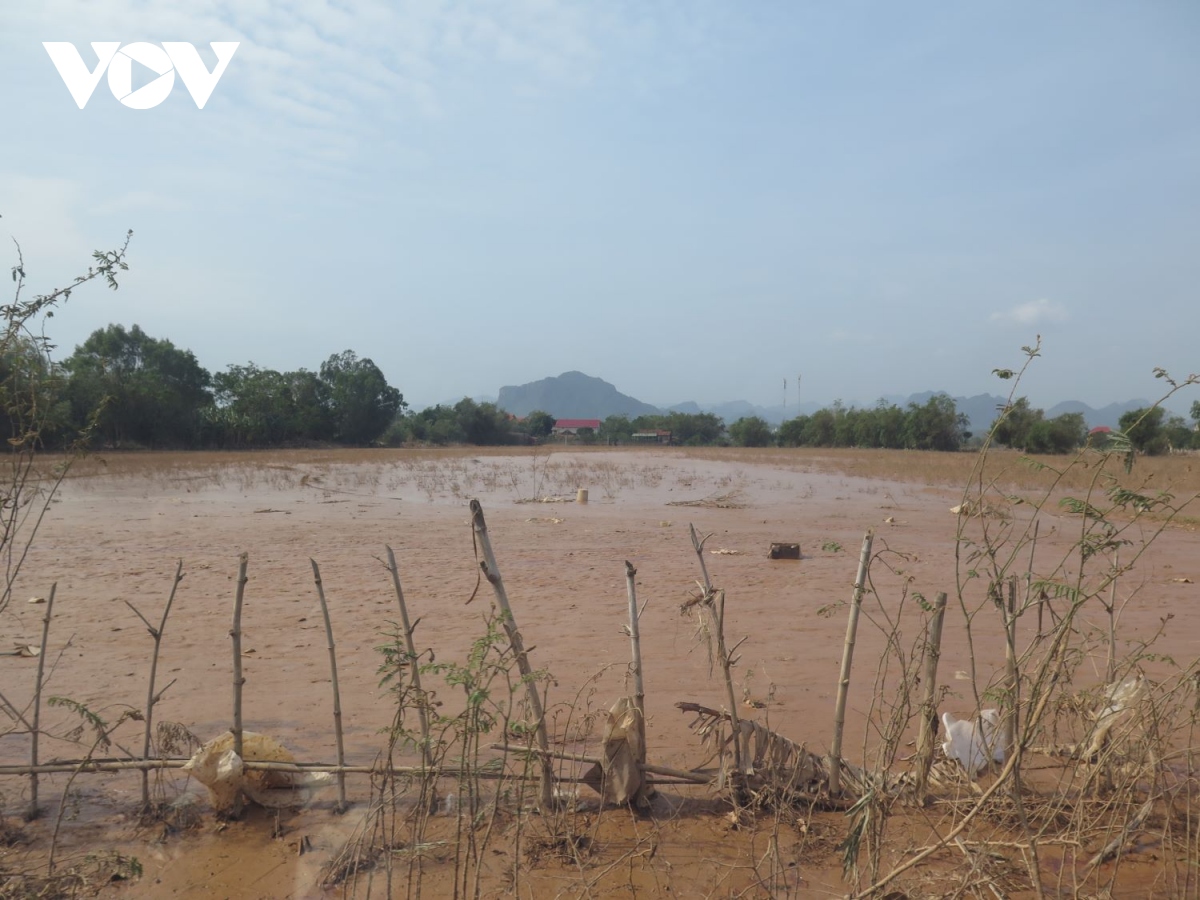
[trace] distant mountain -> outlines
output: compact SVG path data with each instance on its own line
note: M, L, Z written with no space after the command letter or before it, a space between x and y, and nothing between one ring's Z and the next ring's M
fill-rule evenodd
M600 418L620 414L632 417L661 413L658 408L621 393L611 383L575 371L523 385L501 387L497 406L518 416L524 416L535 410L545 411L558 418Z
M1082 413L1089 429L1099 426L1118 427L1118 420L1123 412L1148 406L1150 401L1139 399L1106 405L1098 410L1080 401L1064 401L1044 410L1046 418L1053 418L1066 413ZM1006 397L988 394L981 394L970 397L953 397L958 411L967 415L970 423L967 429L980 436L988 430L1007 401ZM926 391L898 401L888 400L902 407L912 402L923 404L938 392Z
M507 386L500 389L498 406L521 417L539 408L559 418L604 418L615 413L632 417L670 412L693 414L704 412L714 413L729 424L743 417L758 416L775 425L799 415L808 415L833 403L806 402L797 406L758 406L744 400L717 403L683 402L661 409L620 392L612 385L601 379L575 371L519 386ZM1089 429L1099 426L1117 427L1119 418L1124 412L1149 405L1149 401L1138 399L1109 405L1096 409L1078 401L1064 401L1044 410L1048 419L1069 412L1081 412ZM988 430L1007 400L1001 395L979 394L969 397L953 397L957 410L969 418L968 430L978 435ZM906 396L894 395L882 397L883 401L905 408L911 403L922 405L938 392L926 391Z
M669 407L668 411L693 414L702 412L713 413L730 423L744 417L760 415L760 408L747 401L739 400L724 403L701 405L694 401L690 401Z
M1048 419L1062 414L1077 412L1082 412L1089 428L1101 426L1107 426L1114 429L1118 427L1120 416L1128 411L1143 408L1150 405L1150 400L1139 399L1118 403L1113 403L1096 410L1079 401L1064 401L1044 411Z

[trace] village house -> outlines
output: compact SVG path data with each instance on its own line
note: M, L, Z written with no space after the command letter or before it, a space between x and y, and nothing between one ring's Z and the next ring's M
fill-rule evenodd
M563 436L568 435L577 435L580 429L590 429L594 434L599 432L601 423L599 419L557 419L551 433L555 435Z

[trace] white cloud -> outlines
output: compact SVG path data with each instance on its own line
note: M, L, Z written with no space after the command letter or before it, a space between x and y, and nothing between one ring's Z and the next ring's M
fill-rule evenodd
M993 313L989 319L994 322L1006 322L1022 325L1031 325L1054 322L1064 322L1068 317L1066 309L1061 305L1044 298L1018 305L1008 310Z

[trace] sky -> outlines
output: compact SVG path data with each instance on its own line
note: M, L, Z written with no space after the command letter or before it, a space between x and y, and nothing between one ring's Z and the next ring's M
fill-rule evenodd
M579 369L651 404L745 400L765 405L801 400L862 402L927 390L1008 393L992 369L1018 366L1040 334L1043 349L1019 391L1041 406L1072 398L1095 405L1160 394L1156 365L1181 378L1200 368L1200 5L1188 0L1141 2L808 3L761 0L496 1L196 0L187 3L51 0L6 8L0 52L0 237L18 240L33 292L60 286L132 229L128 271L116 293L98 285L76 292L47 328L65 357L97 327L134 324L193 352L210 372L249 362L282 370L313 368L345 348L372 359L415 408ZM217 63L209 41L241 42L202 110L178 77L164 102L147 110L122 106L104 77L81 111L41 43L73 41L89 70L98 62L89 42L192 42L209 70ZM134 89L154 77L134 62ZM16 248L5 240L0 262L14 264Z

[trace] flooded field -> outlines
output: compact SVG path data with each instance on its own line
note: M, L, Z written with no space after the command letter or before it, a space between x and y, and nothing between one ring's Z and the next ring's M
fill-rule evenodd
M245 726L281 740L302 761L334 759L329 652L309 559L318 561L335 634L347 762L368 767L385 751L396 704L380 681L381 647L399 616L384 547L394 548L418 647L438 662L463 661L485 630L492 588L480 579L467 502L480 500L507 591L535 668L548 672L547 716L559 750L594 756L608 707L629 689L625 560L636 566L650 762L681 770L712 763L677 701L727 707L725 687L686 605L702 577L688 527L708 536L703 558L714 585L725 590L726 637L740 644L734 675L744 714L817 753L828 753L846 620L863 533L875 532L872 564L849 694L843 756L867 763L878 750L879 695L892 687L888 653L920 641L927 602L942 590L951 596L940 660L941 710L966 719L1004 671L1006 643L1000 617L991 614L983 561L965 561L964 529L992 527L991 541L1016 541L1048 476L1004 458L992 493L1010 504L993 518L954 515L970 476L971 457L914 453L662 450L275 452L267 454L151 454L86 460L65 483L25 564L18 593L2 619L5 645L39 644L44 606L27 602L57 586L47 657L47 695L67 697L110 722L144 705L152 639L126 602L157 623L179 559L184 572L162 642L155 721L178 723L204 741L231 727L232 665L229 636L239 553L249 557L242 626ZM621 809L578 812L589 852L539 853L515 845L510 822L493 827L480 877L481 895L560 896L845 896L841 869L844 814L804 812L761 828L731 821L710 788L669 786L643 818ZM322 873L354 836L370 797L370 778L348 778L350 811L338 817L328 789L304 809L216 824L203 788L174 772L158 785L164 799L190 811L191 828L139 824L140 776L133 772L78 776L59 827L60 860L111 849L140 860L141 877L87 888L123 896L305 897L319 895ZM1200 563L1195 504L1178 515L1131 513L1120 521L1124 572L1117 586L1119 658L1134 655L1150 679L1174 679L1200 656ZM1079 576L1071 556L1086 519L1056 501L1089 483L1073 474L1041 510L1036 546L1022 547L1021 596L1038 576ZM23 837L0 851L5 873L42 865L68 775L41 778L42 820L9 828ZM1107 619L1095 603L1075 621L1079 652L1070 672L1081 690L1105 682ZM881 871L923 846L953 812L934 806L893 827ZM1169 896L1184 883L1158 874L1149 850L1125 855L1119 894ZM64 740L79 717L61 706L44 709L41 760L82 758L91 739ZM905 895L941 895L971 858L956 850L934 857ZM37 659L0 656L0 684L13 707L29 709ZM451 855L432 849L422 865L423 891L431 897L465 893ZM1199 460L1157 462L1154 488L1194 489ZM0 763L27 763L29 738L9 718L0 720ZM29 779L5 775L0 782L5 821L19 821ZM112 733L108 756L138 755L142 723L128 720ZM1039 864L1051 881L1074 866L1062 844L1050 842ZM1031 606L1017 621L1018 646L1036 642L1037 618ZM799 542L801 560L768 560L771 542ZM345 894L386 896L385 883L362 876ZM431 689L452 709L462 693L430 673ZM451 815L432 825L437 841L454 841Z

